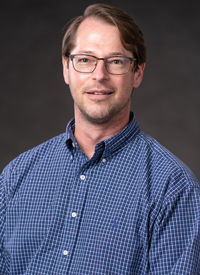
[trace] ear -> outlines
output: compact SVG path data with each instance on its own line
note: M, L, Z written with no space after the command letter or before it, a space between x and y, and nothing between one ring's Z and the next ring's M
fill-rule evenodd
M65 82L68 86L69 83L68 72L68 57L64 56L62 58L63 70L63 74Z
M134 81L133 88L138 88L141 82L142 82L144 70L145 68L145 63L144 63L140 65L138 65L138 68L134 75Z

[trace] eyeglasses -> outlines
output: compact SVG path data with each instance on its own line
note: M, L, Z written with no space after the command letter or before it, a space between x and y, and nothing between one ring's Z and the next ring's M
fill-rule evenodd
M128 73L130 66L133 62L137 60L136 58L133 58L121 56L114 56L106 58L97 58L97 57L85 54L76 54L72 55L68 55L71 60L73 65L74 70L81 73L91 73L95 70L97 66L98 60L104 60L105 66L108 73L116 75L122 75Z

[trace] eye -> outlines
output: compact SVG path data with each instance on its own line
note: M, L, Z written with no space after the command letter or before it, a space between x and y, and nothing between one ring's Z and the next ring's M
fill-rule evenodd
M111 57L113 58L108 58L107 61L108 64L113 65L123 65L124 63L124 58L120 57Z
M116 60L118 59L114 60L113 59L112 63L118 65L118 64L122 64L122 60L118 60L120 59Z
M96 61L94 57L85 55L79 55L77 56L76 57L76 62L81 65L87 65L95 63Z
M86 63L90 62L89 58L79 58L78 61L78 63Z

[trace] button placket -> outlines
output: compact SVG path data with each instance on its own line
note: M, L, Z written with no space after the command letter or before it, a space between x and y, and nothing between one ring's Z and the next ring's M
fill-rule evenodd
M76 245L76 241L79 228L81 215L85 199L87 187L86 184L86 176L88 176L87 171L88 166L86 164L86 160L80 153L77 148L72 145L71 149L72 151L70 156L73 170L73 177L71 194L69 202L69 205L66 218L66 225L64 228L64 232L62 236L63 242L61 253L64 264L71 260L71 253Z

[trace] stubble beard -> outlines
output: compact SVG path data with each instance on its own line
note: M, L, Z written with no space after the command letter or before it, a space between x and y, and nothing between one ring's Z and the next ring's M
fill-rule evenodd
M102 100L96 100L95 99L94 104L91 108L89 104L87 107L87 101L85 104L84 101L76 101L74 96L72 95L76 93L77 92L72 93L74 92L73 85L68 84L74 101L75 109L77 109L81 116L84 121L87 121L93 124L101 124L116 122L118 117L117 115L124 110L129 107L129 104L131 100L132 96L132 93L130 96L125 102L117 102L113 101L112 100L110 104L104 104L106 103ZM93 88L105 89L107 88L113 90L111 91L115 91L113 87L104 86L102 87L86 87L82 92L83 94L90 90L95 89Z
M125 101L123 105L122 102L116 102L112 101L109 105L105 103L105 106L100 106L100 104L104 105L104 102L100 101L96 101L94 102L94 106L90 107L83 103L79 103L75 102L75 105L78 109L83 119L84 120L89 122L93 124L104 124L109 122L112 123L117 122L120 113L126 112L127 108L129 108L129 105L131 100L131 96Z
M97 110L96 111L94 106L90 109L87 107L83 105L78 105L75 103L81 114L83 119L88 121L93 124L102 124L107 122L111 120L115 116L117 112L116 107L113 103L109 104L106 108L106 106L100 110L101 107L97 106L96 109L99 109ZM96 101L95 104L98 104ZM99 104L101 104L100 102Z

